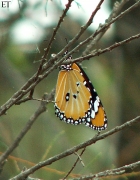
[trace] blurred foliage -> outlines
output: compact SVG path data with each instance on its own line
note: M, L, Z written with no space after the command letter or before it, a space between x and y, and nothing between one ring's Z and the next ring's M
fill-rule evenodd
M53 30L62 11L59 5L54 1L51 2L55 8L55 13L52 18L53 23L45 26L34 19L35 13L41 14L43 10L45 17L45 8L41 10L41 1L32 5L26 0L15 13L8 13L7 18L0 20L0 92L0 103L1 105L11 97L36 71L39 64L38 62L43 54ZM103 103L108 116L109 122L108 130L139 115L140 109L139 91L140 87L140 63L139 59L140 55L140 44L138 39L130 44L124 45L110 52L90 60L82 63L85 71L93 83ZM12 154L16 159L9 157L2 172L0 179L8 179L19 173L25 167L29 168L35 163L53 156L64 151L69 148L93 137L97 133L83 125L79 126L74 126L61 122L54 114L53 102L47 106L48 111L41 115L23 139L16 150ZM78 163L72 174L85 174L94 173L129 163L133 162L139 159L139 144L140 140L139 131L139 126L135 125L117 135L110 137L87 148L82 157L85 167ZM7 115L1 117L0 126L0 152L4 152L9 145L11 145L14 140L39 105L38 101L30 101L19 105L13 106L7 113ZM140 28L139 18L140 12L138 8L127 15L116 23L111 34L106 34L98 44L99 48L107 47L115 42L129 37L137 33ZM30 19L30 21L39 26L43 33L37 41L23 43L14 41L15 37L11 33L15 24L24 19ZM67 16L57 35L51 50L50 54L59 52L66 44L65 37L69 40L73 38L80 28L83 22L74 20ZM54 163L50 166L37 171L33 176L44 179L59 179L63 177L63 172L68 172L77 158L75 154ZM54 71L36 87L34 97L41 98L45 92L49 92L55 87L57 78L58 70ZM89 29L77 43L86 38L92 32ZM81 56L81 52L78 52L73 55L76 57ZM112 1L110 1L110 10L112 7ZM55 22L53 20L55 16Z

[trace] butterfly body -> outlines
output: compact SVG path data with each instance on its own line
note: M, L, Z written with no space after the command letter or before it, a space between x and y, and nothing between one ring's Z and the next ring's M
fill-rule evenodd
M56 87L55 102L55 113L57 117L64 122L72 124L77 125L82 123L91 128L99 131L102 130L106 129L107 125L107 118L102 104L92 84L89 80L89 79L83 70L78 64L74 63L66 65L62 65L61 64Z

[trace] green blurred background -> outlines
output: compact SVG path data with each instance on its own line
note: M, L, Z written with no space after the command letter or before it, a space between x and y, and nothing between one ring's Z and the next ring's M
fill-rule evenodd
M39 1L23 1L16 5L12 2L11 6L18 6L14 9L10 8L1 9L0 16L0 105L6 102L37 70L39 63L37 62L42 56L52 34L53 29L56 25L62 12L62 7L63 1ZM140 86L140 40L138 39L132 42L117 48L110 52L104 54L82 63L85 71L95 87L101 99L107 114L108 120L108 130L114 127L134 118L140 114L140 100L139 96ZM14 177L25 167L29 168L35 163L53 156L66 150L93 137L97 133L83 125L78 126L74 126L61 122L54 114L53 102L47 106L47 111L40 116L11 155L18 158L9 158L3 169L0 179L8 179ZM139 131L140 125L137 124L92 145L93 146L87 147L82 157L85 167L82 167L80 162L73 171L74 174L86 174L93 173L125 165L140 160L140 135ZM28 101L28 102L13 106L7 113L0 118L0 152L4 152L12 143L31 116L38 107L40 103L36 101ZM138 33L140 29L140 6L135 9L113 25L109 31L103 37L95 48L105 48L116 42L123 40ZM86 21L84 18L86 11L81 15L77 15L68 14L59 31L53 44L50 54L59 52L66 44L65 38L71 40ZM31 176L46 179L59 179L65 176L55 170L63 172L68 172L77 158L75 154L47 166L52 169L41 169ZM41 98L45 92L49 93L55 87L58 73L58 69L50 74L47 78L36 86L34 96L36 98ZM104 7L99 11L104 11L108 17L115 1L107 1L104 3ZM82 37L72 48L79 44L84 39L88 37L95 29L97 25L88 29ZM85 48L84 46L82 50L72 55L75 57L80 57ZM124 9L128 7L136 1L132 0L125 5ZM138 173L127 179L139 179ZM77 13L82 9L82 5L78 7L79 4L75 2L77 9ZM88 4L94 6L93 4Z

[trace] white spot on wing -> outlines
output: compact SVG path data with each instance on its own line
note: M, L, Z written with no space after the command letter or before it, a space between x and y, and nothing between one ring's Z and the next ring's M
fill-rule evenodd
M87 118L87 121L90 122L90 118Z
M96 113L98 110L99 102L96 100L94 103L94 109Z
M86 81L85 81L83 83L86 87Z
M95 118L95 111L93 109L91 112L91 118Z
M97 101L100 102L100 100L98 96L96 96Z
M85 126L89 126L89 122L88 124L86 121Z
M60 117L60 119L63 119L63 114L61 114Z
M57 109L54 111L57 113L60 111Z

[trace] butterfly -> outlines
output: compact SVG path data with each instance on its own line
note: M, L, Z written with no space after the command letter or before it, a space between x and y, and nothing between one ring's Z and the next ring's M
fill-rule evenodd
M56 88L55 99L55 105L54 103L56 117L57 116L61 121L75 125L78 125L82 123L91 128L98 131L105 130L107 127L107 117L104 108L100 99L97 93L88 77L82 68L76 63L72 63L70 64L62 65L59 67L60 69L58 76ZM66 60L66 61L72 59L72 56L69 56ZM68 52L67 50L64 55L65 56Z

